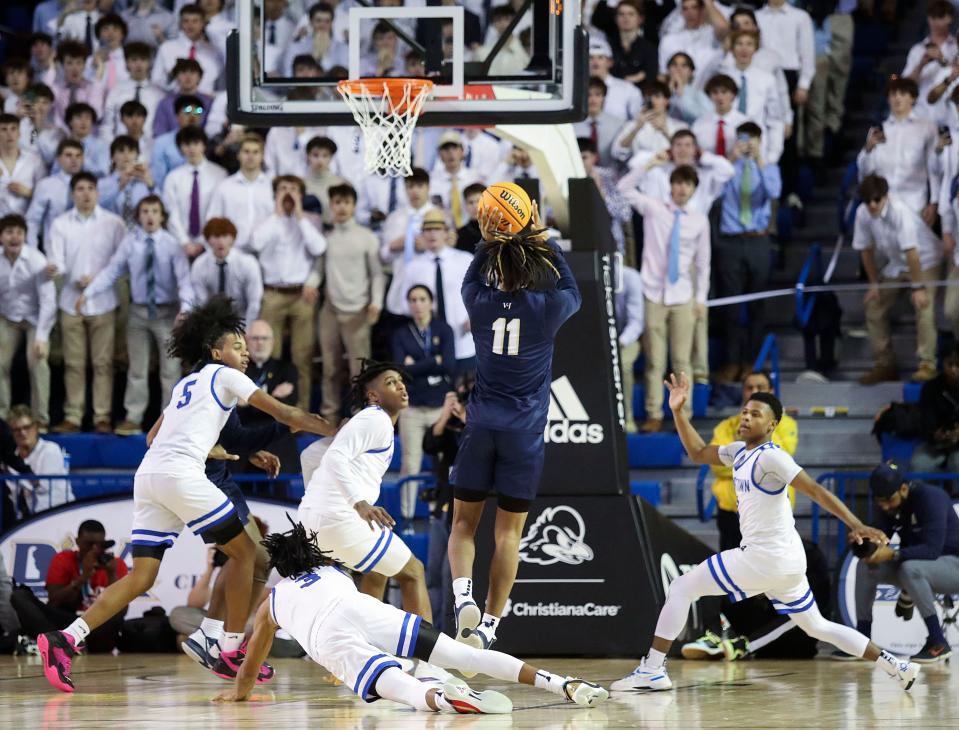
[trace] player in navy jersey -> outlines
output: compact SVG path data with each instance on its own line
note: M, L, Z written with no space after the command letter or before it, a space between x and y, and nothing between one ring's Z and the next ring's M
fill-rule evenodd
M478 218L484 238L463 280L462 294L469 316L477 357L476 383L467 406L467 423L449 479L454 488L454 512L448 549L456 608L457 639L478 648L490 648L518 569L518 548L526 518L540 479L545 453L544 432L546 426L555 336L562 324L581 307L581 294L558 245L548 238L534 202L530 227L516 235L497 233L501 212L489 207ZM472 573L475 550L474 534L483 512L486 495L493 490L497 496L494 554L491 561L489 587L483 615L472 596Z

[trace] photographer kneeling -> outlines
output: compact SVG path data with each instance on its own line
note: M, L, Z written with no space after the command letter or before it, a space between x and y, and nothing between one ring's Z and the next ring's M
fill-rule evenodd
M877 467L870 476L870 492L881 510L875 521L876 526L891 537L898 532L900 539L899 545L874 548L874 544L869 543L870 554L861 556L856 579L856 603L857 629L866 636L870 635L877 584L898 585L902 590L895 614L909 621L916 606L928 630L928 638L919 653L910 659L915 662L930 663L947 659L951 654L951 648L945 636L936 611L935 595L959 593L959 519L946 492L940 488L916 481L907 482L893 465L884 464Z
M127 574L128 570L124 562L115 558L109 551L116 541L106 539L104 526L97 520L85 520L79 527L76 543L78 549L61 551L52 558L46 575L47 604L43 603L29 588L22 586L15 588L10 599L20 621L22 634L34 638L39 634L65 628L75 620L77 615L88 608L102 590ZM126 614L125 609L89 634L85 642L86 651L93 653L113 651Z

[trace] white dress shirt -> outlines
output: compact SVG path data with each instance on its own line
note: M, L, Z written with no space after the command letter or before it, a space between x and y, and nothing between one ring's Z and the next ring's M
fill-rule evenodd
M67 137L65 130L56 124L37 130L29 118L23 117L20 123L20 148L24 151L38 155L42 160L44 166L47 170L54 164L57 150L60 142Z
M430 188L429 193L435 204L445 209L448 214L451 210L451 196L453 176L440 161L434 167L430 174ZM468 185L481 181L475 170L466 167L464 163L456 173L456 179L463 219L458 225L464 225L467 217L465 201L463 197L463 191Z
M815 59L814 26L811 18L806 11L793 7L787 2L777 9L767 4L755 13L760 30L763 46L775 51L779 55L781 69L798 71L798 88L808 90L815 75L816 68Z
M89 216L85 217L75 208L56 218L51 227L47 250L49 261L57 267L63 283L59 298L59 306L62 311L71 315L76 315L76 302L81 292L76 283L83 277L93 277L106 267L127 232L123 219L97 205ZM112 287L96 296L87 297L82 312L83 316L97 316L114 310L118 304L115 291Z
M669 148L673 134L682 129L687 129L688 125L684 122L667 116L665 123L665 131L660 130L650 123L646 122L634 136L630 146L624 147L621 142L635 129L635 122L626 122L611 145L611 153L614 159L627 162L634 154L645 152L655 153Z
M27 244L34 248L39 248L39 235L42 229L46 238L49 238L50 228L54 219L72 206L69 184L72 177L61 170L40 180L35 187L25 218L27 223Z
M428 200L421 208L413 209L408 203L398 208L385 219L381 233L380 259L386 265L390 265L392 270L392 279L386 296L385 305L387 310L396 315L409 315L409 309L406 297L408 289L404 289L403 271L408 258L410 261L418 254L415 249L415 238L421 231L423 216L435 206ZM405 245L409 240L410 250L391 250L391 244L402 236Z
M91 31L92 46L90 51L95 52L100 45L95 31L95 27L102 14L97 8L88 12L84 10L78 10L70 13L61 18L57 18L52 21L52 30L48 25L48 32L59 41L68 39L80 42L86 42L87 29L88 21Z
M370 225L371 214L376 209L386 216L408 205L406 187L402 178L385 178L378 175L368 175L363 178L357 188L358 200L355 217L357 221L364 225ZM389 207L392 186L395 180L395 204L392 212ZM380 233L382 241L382 228Z
M939 47L944 59L944 65L937 62L930 62L923 67L918 77L919 95L915 106L921 110L932 108L927 101L928 92L952 71L949 67L959 54L959 42L951 33ZM908 53L902 76L907 77L913 74L919 66L926 51L926 45L932 42L931 38L928 36L921 41L913 45Z
M853 249L860 251L874 248L880 255L881 276L887 279L894 279L909 272L905 251L918 249L921 270L926 271L939 265L943 257L942 242L903 199L890 195L879 216L873 219L866 205L860 205L856 213L854 226Z
M275 211L275 200L270 176L263 172L250 181L241 170L221 182L213 192L203 221L216 217L224 217L230 219L237 228L236 246L243 250L248 248L250 235L257 224Z
M658 57L660 73L667 74L667 67L669 59L678 52L686 53L692 58L696 69L703 69L710 65L715 56L722 51L712 25L705 23L697 29L684 28L677 32L660 37Z
M455 356L458 361L475 356L475 344L469 328L469 316L462 298L461 290L464 277L473 259L471 254L444 245L438 253L426 251L414 257L404 269L402 291L407 292L410 287L419 284L427 286L433 292L436 282L436 258L439 257L442 274L445 312L447 322L453 331ZM434 292L434 313L437 306L437 298Z
M326 251L326 241L322 234L305 217L299 220L292 216L279 216L275 213L264 220L254 231L250 240L250 247L259 257L265 286L288 287L302 285L308 278L313 268L316 258Z
M265 49L262 55L264 71L269 75L276 76L284 74L283 65L284 55L290 46L295 26L293 22L282 15L277 21L264 20L263 38ZM262 45L257 41L257 47Z
M726 158L704 151L700 156L698 163L694 166L699 178L699 183L686 207L708 216L713 204L720 197L727 182L735 176L735 168ZM636 165L638 191L667 203L671 200L671 187L668 179L677 166L670 161L645 171L645 165Z
M306 146L313 137L324 136L326 131L326 127L272 127L267 134L264 153L264 163L267 170L274 176L287 175L305 176L307 169L307 161Z
M204 71L198 88L202 92L212 95L215 89L223 68L223 62L219 53L211 43L202 40L194 44L181 32L177 37L161 44L154 60L151 78L154 84L168 91L173 91L176 83L168 78L178 58L190 58L191 48L195 47L195 59Z
M124 50L122 45L109 52L107 59L104 63L102 73L98 78L96 65L93 56L88 57L85 72L86 79L93 81L99 81L102 85L105 93L112 91L117 85L129 79L129 72L126 66Z
M464 165L473 170L477 177L479 182L490 184L496 181L493 176L508 152L508 148L504 146L500 140L482 131L478 131L474 136L464 132L463 136L464 156Z
M608 86L603 111L612 116L630 120L641 114L643 102L642 94L636 85L618 77L607 75L603 81Z
M73 103L85 102L90 105L96 114L95 125L102 119L105 89L101 81L83 78L79 84L72 88L61 81L56 81L49 85L54 95L53 114L56 119L65 129L67 128L65 114L67 109L70 105L72 95Z
M215 189L227 178L227 173L222 167L205 159L197 168L187 163L177 167L168 174L163 185L163 199L168 215L167 226L170 232L180 243L193 242L203 243L202 227L207 217L207 210ZM200 230L194 235L190 235L189 226L194 178L199 182L199 220Z
M745 122L751 121L749 117L737 110L734 106L727 114L721 115L714 110L698 118L693 124L691 130L694 134L701 150L715 153L719 126L719 122L723 121L723 130L727 154L736 145L737 137L736 129Z
M32 481L26 481L20 484L20 488L30 493L30 507L33 512L49 509L74 500L69 480L39 480L35 487ZM68 474L63 450L57 443L40 438L31 453L23 459L35 474Z
M322 69L327 72L334 66L341 66L345 68L349 67L349 52L347 44L337 39L332 39L326 52L322 57L317 59L313 54L314 48L312 35L308 35L290 44L283 54L283 58L279 68L285 76L292 77L293 73L293 62L297 56L306 55L314 58Z
M204 123L204 130L208 137L211 138L225 131L229 125L229 121L227 113L227 102L228 100L226 91L217 91L214 97Z
M263 283L260 265L254 256L234 248L226 256L224 269L225 287L225 294L235 301L237 310L243 315L247 325L259 317L262 301ZM194 261L190 271L197 306L202 305L219 292L220 267L217 259L211 251L207 250Z
M777 164L783 153L786 113L782 106L782 97L774 75L751 64L748 69L740 69L735 66L723 69L736 83L740 90L739 94L734 102L734 109L740 110L740 99L745 84L746 107L745 114L763 129L763 143L766 161Z
M16 195L8 190L11 182L21 183L33 191L45 172L43 161L37 154L20 150L17 160L12 169L8 169L5 163L0 158L0 216L12 213L24 215L28 207L30 199Z
M779 55L765 47L761 47L753 56L750 67L764 71L772 75L775 81L784 123L790 125L794 124L794 114L792 108L788 85L783 69L779 65ZM717 63L706 71L704 83L716 74L725 74L729 76L739 85L741 81L738 75L735 58L730 51L717 59Z
M120 119L120 109L125 102L135 100L137 93L137 87L140 87L139 101L148 110L143 133L148 134L152 131L154 118L157 107L166 96L166 92L158 86L149 81L138 82L133 80L127 79L116 85L107 95L105 100L103 117L101 123L101 133L107 138L113 138L121 134L126 134L126 129Z
M367 174L365 169L364 154L364 145L362 132L356 125L351 126L331 127L325 130L325 135L337 145L337 151L332 162L331 169L355 187Z
M877 174L886 178L891 193L899 198L917 212L930 202L930 190L938 191L941 183L940 165L936 153L938 131L935 123L919 116L914 110L900 121L890 115L882 124L886 141L875 146L871 152L862 149L857 158L860 180L870 174ZM937 200L934 193L932 200Z
M45 271L47 260L38 250L24 246L16 259L12 262L0 252L0 316L14 323L27 322L36 328L36 340L40 342L48 342L50 333L56 321L56 288L54 282L47 277Z

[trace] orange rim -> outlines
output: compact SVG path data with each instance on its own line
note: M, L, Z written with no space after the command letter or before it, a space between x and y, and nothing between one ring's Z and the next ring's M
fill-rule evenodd
M382 78L368 78L352 80L342 80L336 85L341 91L347 91L354 95L367 96L379 96L388 95L393 104L401 103L408 87L411 91L411 99L423 91L431 91L434 85L432 81L425 79L384 77Z

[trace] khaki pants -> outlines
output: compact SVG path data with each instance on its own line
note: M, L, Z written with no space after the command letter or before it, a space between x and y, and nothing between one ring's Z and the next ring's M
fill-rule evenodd
M173 389L181 375L180 359L169 357L166 352L166 344L170 337L179 308L175 305L158 306L156 319L150 320L146 306L130 304L126 334L129 362L124 403L126 419L135 423L141 423L149 400L149 372L151 344L155 343L158 349L158 361L161 386L161 410L170 402Z
M944 304L944 314L951 328L955 338L959 341L959 284L950 284L946 289ZM959 280L959 266L952 262L949 267L948 279L955 281Z
M50 370L47 358L38 359L35 354L36 328L26 321L14 322L0 317L0 418L6 419L11 405L11 393L10 376L11 364L22 337L26 337L26 354L31 384L31 407L38 423L45 426L49 423L49 406ZM17 400L23 400L19 394Z
M640 351L640 341L638 340L632 344L620 347L620 364L622 372L622 382L625 405L625 421L628 429L634 428L633 398L634 384L633 368Z
M111 421L115 322L115 311L93 316L79 316L60 311L65 371L66 402L64 408L65 420L78 425L82 422L86 406L86 368L88 348L93 370L93 413L95 422Z
M275 341L273 357L279 359L282 355L284 328L288 323L291 343L291 358L298 371L298 407L305 409L309 408L311 392L312 361L316 342L316 332L314 306L303 299L301 292L282 292L268 289L264 291L260 317L270 324L274 331Z
M350 313L338 312L327 300L321 308L319 317L320 343L322 358L322 398L321 415L333 423L338 423L341 404L340 394L346 372L352 378L360 372L361 358L370 358L370 325L367 320L365 311ZM343 365L344 351L347 359L347 368Z
M691 367L691 380L696 383L708 384L709 380L708 321L708 311L703 317L695 317L692 336L692 348L690 357Z
M675 305L666 305L647 299L645 301L645 330L643 336L643 348L646 355L645 385L646 389L646 408L647 418L662 419L663 381L666 375L667 349L672 362L672 369L677 375L682 372L689 374L691 370L691 354L695 324L694 306L693 301ZM691 414L691 397L683 410Z
M899 299L910 295L911 289L880 289L878 301L872 300L865 305L867 331L874 354L877 367L895 367L895 361L891 337L889 315L891 310ZM928 285L926 289L929 300L928 306L916 312L917 346L917 358L920 365L926 364L936 368L937 337L937 331L935 319L935 306L936 288ZM940 267L921 271L921 279L926 282L938 280L940 273ZM881 279L882 283L893 281L909 282L909 275L905 274L895 279Z
M823 135L825 128L838 133L844 113L844 100L851 66L854 25L852 16L847 14L834 14L829 17L831 32L831 42L827 53L816 57L816 75L810 88L807 103L801 113L800 155L821 159L823 155Z
M402 453L402 461L401 476L415 475L421 472L423 452L422 446L425 433L439 418L443 409L439 407L410 406L400 412L398 422ZM401 514L407 519L412 518L415 512L419 483L411 482L403 485L401 496Z

